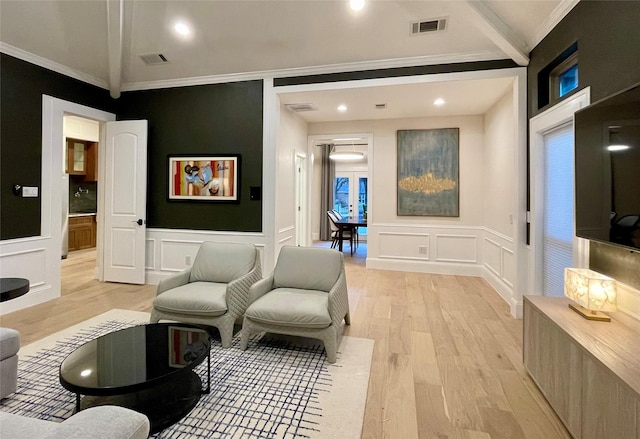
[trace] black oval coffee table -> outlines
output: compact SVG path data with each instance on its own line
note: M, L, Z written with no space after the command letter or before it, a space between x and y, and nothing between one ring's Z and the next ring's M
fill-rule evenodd
M30 287L28 279L20 278L0 278L0 302L8 301L21 296L25 294L29 291Z
M205 329L190 325L175 323L159 323L135 326L104 335L81 346L69 355L60 366L59 375L62 386L76 394L76 410L108 404L130 408L146 415L150 419L152 433L160 431L176 422L190 412L197 403L202 393L210 393L210 356L211 338ZM202 390L202 380L193 369L206 359L208 363L207 389Z

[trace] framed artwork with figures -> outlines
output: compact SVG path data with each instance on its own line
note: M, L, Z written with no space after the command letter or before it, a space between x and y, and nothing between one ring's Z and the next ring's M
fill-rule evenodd
M238 201L238 193L239 155L222 155L218 156L169 156L169 200L222 201Z

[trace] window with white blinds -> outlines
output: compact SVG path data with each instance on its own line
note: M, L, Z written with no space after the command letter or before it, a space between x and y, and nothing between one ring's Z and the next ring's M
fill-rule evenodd
M574 148L573 123L571 122L544 134L544 202L543 225L543 295L563 297L564 268L573 266L574 205Z

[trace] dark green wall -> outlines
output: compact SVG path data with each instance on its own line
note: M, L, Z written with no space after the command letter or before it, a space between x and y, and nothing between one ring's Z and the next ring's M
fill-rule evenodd
M529 118L557 103L553 101L545 107L538 109L538 73L575 42L578 42L579 90L591 85L591 102L595 102L632 85L640 81L640 1L581 1L567 15L530 53L530 63L527 70L528 80Z
M262 81L254 81L123 93L119 100L111 99L108 91L3 54L0 60L0 240L37 236L40 234L41 198L23 198L13 195L12 188L14 184L38 186L41 193L51 188L41 187L42 133L42 95L44 94L113 113L120 119L145 119L149 120L148 154L147 227L235 231L261 231L262 217L262 201L249 199L249 186L261 187L263 154L262 117L263 88ZM240 154L240 202L231 204L207 202L195 203L167 201L167 158L168 154Z
M13 184L38 186L41 192L51 189L41 186L42 134L42 98L43 94L107 111L114 112L114 102L109 96L108 91L0 53L0 239L5 240L40 235L41 198L23 198L15 196L12 191Z
M249 199L249 187L262 185L263 147L263 81L242 82L184 87L124 93L118 101L118 120L145 119L149 120L148 157L147 226L157 228L175 228L201 230L241 231L262 231L262 201ZM240 154L239 203L168 201L168 154L210 155L215 154Z

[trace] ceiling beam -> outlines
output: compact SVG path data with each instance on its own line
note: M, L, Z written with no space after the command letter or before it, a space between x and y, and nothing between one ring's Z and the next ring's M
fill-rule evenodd
M473 20L481 31L495 44L516 63L521 66L527 66L529 63L529 59L525 41L516 34L490 7L484 0L467 0L463 3L466 5L466 9L472 13L476 20Z
M111 97L115 99L119 98L121 93L122 68L123 46L123 14L124 0L107 0L107 6L108 52L109 80L109 88Z

